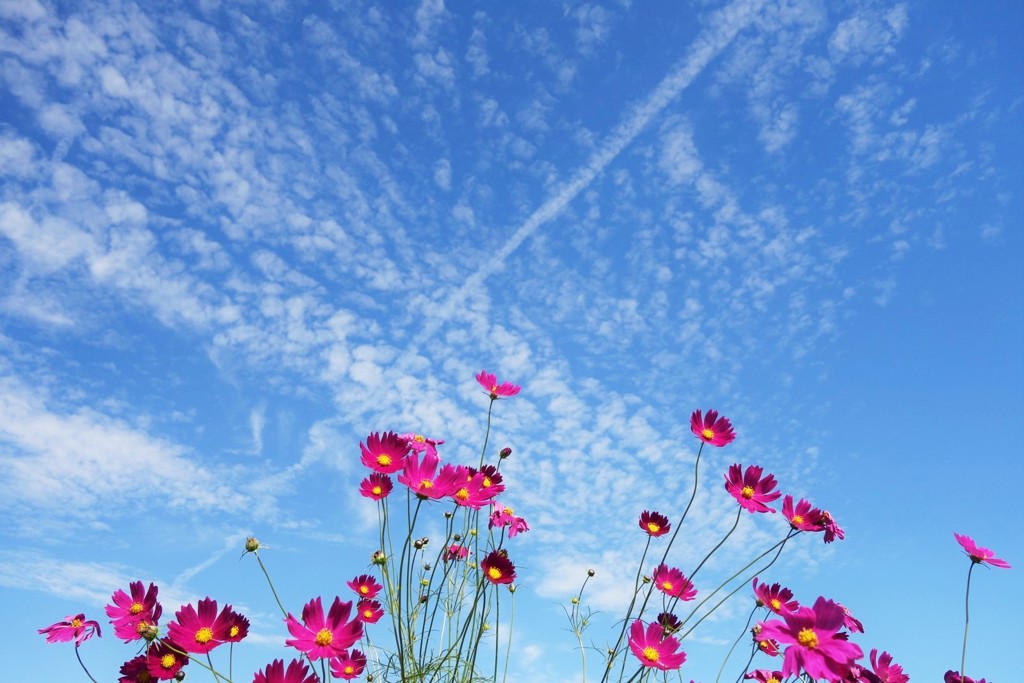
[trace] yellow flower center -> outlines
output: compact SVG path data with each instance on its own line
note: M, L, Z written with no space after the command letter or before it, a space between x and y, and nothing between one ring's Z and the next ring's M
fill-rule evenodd
M650 522L646 525L650 533L656 533L662 529L660 525L654 522Z
M459 489L455 495L455 497L461 500L467 500L469 497L469 493L467 488L464 487Z
M486 488L492 486L492 482L491 478L485 475L485 476L482 482L482 486Z
M673 582L667 580L661 583L662 587L666 592L674 590L673 589Z
M779 599L775 598L770 601L771 603L772 609L777 612L781 609L781 603Z
M491 393L496 393L498 388L497 385L492 385L491 389Z
M355 672L354 667L351 665L346 665L344 669L344 673L350 675L354 674Z
M644 648L643 653L645 659L651 662L657 662L660 656L658 650L653 647L649 646Z
M497 580L501 578L502 574L500 570L496 567L492 567L487 570L488 572L488 576L493 580Z
M138 602L133 602L129 609L129 612L134 615L141 613L143 610L143 605Z
M420 483L420 487L425 489L429 489L433 487L433 484L431 480L427 479L423 479Z
M333 639L333 635L330 630L324 628L317 632L315 639L315 643L319 646L323 647L331 644Z
M779 679L773 676L770 676L766 683L781 683Z
M137 633L141 634L149 627L149 623L144 620L140 620L137 624L136 629Z
M418 434L414 436L414 440L419 443L425 443L426 439L423 435Z
M749 486L744 486L741 491L741 495L748 500L753 498L754 492L753 487Z
M202 644L208 643L212 638L212 630L207 627L202 627L196 632L195 637L195 642Z
M713 430L709 428L705 428L701 433L704 438L710 440L714 438L715 434Z
M392 458L388 454L382 453L377 456L377 463L382 466L389 466L392 462Z
M381 486L377 485L376 485L372 487L371 492L375 495L380 495L382 494L382 490Z
M78 628L81 626L82 622L78 618L74 618L70 623L70 626L74 628Z
M812 629L806 628L800 631L797 635L798 642L802 645L809 648L816 648L818 645L818 638L815 632Z
M229 631L229 637L236 637L240 631L239 627L236 625L232 625Z
M365 609L363 613L364 618L369 619L373 617L373 611L370 609Z
M794 515L791 520L792 525L793 524L801 524L804 522L804 518L800 515Z
M359 592L364 595L369 593L369 589L368 586L364 585L360 585L359 588Z
M160 664L162 668L166 669L170 669L174 667L176 663L176 659L174 655L170 653L163 655L160 660Z
M503 510L504 514L510 515L514 515L514 511L512 508L508 507L503 507Z

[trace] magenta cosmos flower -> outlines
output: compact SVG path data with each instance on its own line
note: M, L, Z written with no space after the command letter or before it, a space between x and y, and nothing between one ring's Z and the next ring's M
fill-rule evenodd
M438 473L439 458L435 453L425 452L421 460L417 453L412 453L405 459L402 473L398 475L398 481L408 487L412 493L423 500L435 500L451 495L456 476L453 468L443 469Z
M493 481L487 474L481 471L476 471L468 467L460 466L455 468L458 472L451 496L453 500L457 505L477 510L491 503L491 501L504 487L495 487Z
M489 528L508 528L508 534L509 538L513 538L519 533L528 531L529 527L525 519L514 514L514 509L497 502L492 502L492 512L489 519Z
M751 465L743 472L740 464L732 464L725 478L725 488L737 501L742 508L752 513L776 512L766 504L776 500L781 496L781 492L771 490L776 487L777 483L773 475L769 474L762 478L763 469L759 466Z
M331 661L331 673L334 677L346 680L350 680L359 676L365 668L367 661L366 657L360 650L352 650L351 653L347 652Z
M665 594L684 601L693 600L697 593L691 581L685 578L678 568L670 568L663 564L659 564L653 572L652 579L656 587Z
M170 640L163 640L151 645L147 651L146 656L147 671L152 678L159 680L172 680L184 666L188 664L189 660L187 656L179 653L185 649Z
M819 597L812 608L802 607L793 612L781 615L783 620L774 620L761 623L760 639L772 639L786 646L782 671L785 676L798 675L803 672L813 679L837 680L846 676L855 660L863 656L861 648L848 640L848 634L839 631L844 624L845 615L842 607L830 600Z
M358 619L364 623L372 624L377 622L383 616L384 612L381 603L375 600L361 600L357 603L356 610L356 615Z
M986 683L986 680L983 678L976 681L968 676L961 676L960 673L949 669L944 676L944 683Z
M490 553L481 561L480 566L486 579L494 584L509 584L513 583L516 577L514 564L508 558L506 554L502 551L495 550Z
M58 622L42 629L38 629L38 633L46 635L46 642L49 643L74 641L76 647L94 635L101 637L99 623L93 620L85 620L84 613L73 616L66 616L64 621Z
M794 505L794 500L792 496L787 494L783 500L782 513L789 521L792 528L803 531L813 532L822 531L824 528L821 511L811 505L808 501L801 499Z
M845 537L845 533L837 524L832 516L826 509L821 512L821 522L824 528L824 537L823 539L825 543L832 543L837 537L842 541Z
M781 683L784 677L781 671L759 670L761 669L749 672L744 675L744 679L750 679L758 681L760 683Z
M413 433L405 433L398 436L405 441L412 450L419 453L426 452L430 452L436 455L437 451L436 446L446 443L445 441L429 438L421 434Z
M668 517L665 516L658 512L644 510L639 517L639 525L641 529L651 537L658 537L667 534L671 527Z
M637 619L630 628L629 648L644 667L654 668L665 671L678 669L686 660L686 653L678 650L680 642L672 636L664 636L663 626L655 622L648 625L645 629L641 620Z
M198 602L198 610L190 604L184 606L175 613L176 620L168 625L168 637L175 642L181 644L183 650L190 653L206 654L216 647L228 641L230 627L236 614L227 605L219 616L216 601L208 597Z
M147 590L140 580L129 584L129 594L119 589L112 595L113 604L106 605L105 611L114 627L115 635L127 642L140 639L149 628L157 624L162 613L162 607L157 600L158 587L151 582Z
M360 599L374 599L384 587L373 577L365 574L359 576L352 580L347 582L347 585L360 596Z
M765 583L759 583L755 577L752 584L758 606L762 606L779 615L796 610L799 606L798 602L794 600L792 591L775 583L770 586Z
M691 416L691 432L705 443L713 446L720 447L727 445L735 439L735 433L729 420L723 417L719 417L717 411L710 410L702 417L701 410L695 410Z
M267 666L264 671L259 671L254 675L253 683L318 683L319 679L315 674L309 673L306 664L298 660L292 660L285 670L283 660L275 660Z
M360 495L376 500L380 500L388 496L393 489L393 484L390 476L378 472L374 472L360 482Z
M880 683L907 683L910 679L909 675L905 674L901 666L897 664L893 663L891 654L883 651L876 659L877 649L871 649L870 658L873 672Z
M325 619L320 597L316 597L304 606L301 625L290 613L286 619L287 627L294 639L286 640L285 644L304 652L311 660L338 656L358 641L362 634L362 623L357 619L349 620L353 602L341 602L340 598L336 597Z
M973 540L967 536L954 533L955 538L969 556L973 563L985 563L1000 568L1011 568L1011 565L1004 560L994 557L994 551L977 546Z
M127 661L121 666L120 671L121 676L118 679L118 683L149 683L152 678L148 671L146 657L146 655L139 655L132 659Z
M464 560L468 557L469 551L467 547L457 544L452 544L444 552L444 562Z
M514 385L507 381L499 384L495 375L484 371L482 371L475 376L477 381L488 393L491 399L495 400L501 397L511 397L517 395L520 391L520 385Z
M363 465L381 474L390 474L401 470L405 459L410 449L408 442L391 431L382 434L372 433L367 437L365 445L360 441L361 461Z

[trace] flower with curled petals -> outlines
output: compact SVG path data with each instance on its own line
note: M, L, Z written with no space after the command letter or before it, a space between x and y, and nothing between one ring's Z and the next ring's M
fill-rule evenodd
M879 656L877 649L872 649L870 656L872 671L880 683L907 683L910 679L909 675L905 674L901 666L892 662L892 657L889 653L883 652Z
M1011 568L1011 565L1004 560L995 557L993 551L976 545L972 538L967 536L954 533L955 538L970 558L973 563L980 564L984 563L999 568Z
M735 438L735 433L729 420L719 416L716 410L708 410L706 414L702 416L701 410L695 410L691 416L691 432L705 443L717 447L722 447L732 442Z
M821 510L812 506L810 502L801 499L794 505L793 497L787 494L783 500L782 512L794 530L813 532L824 531L824 525Z
M74 641L76 647L94 635L101 637L99 623L93 620L85 620L84 613L73 616L66 616L65 620L37 630L41 634L45 634L47 643L64 642Z
M794 600L792 591L775 583L770 586L765 583L759 583L755 576L752 584L758 606L762 606L779 615L793 611L799 607L798 601Z
M516 396L520 391L521 387L518 385L514 385L507 381L499 384L495 375L486 371L482 371L475 376L478 383L486 390L492 401L501 398Z

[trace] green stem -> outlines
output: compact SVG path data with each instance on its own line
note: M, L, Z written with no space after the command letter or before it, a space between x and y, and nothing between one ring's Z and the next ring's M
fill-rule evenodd
M968 637L969 619L969 597L971 577L974 568L977 563L972 560L968 573L965 600L965 624L962 651L960 674L960 680L965 682L965 665L967 641Z
M284 616L287 618L288 614L287 610L283 606L270 577L268 572L259 555L257 549L251 552L255 557L268 582L268 584L276 601Z
M754 608L751 612L744 628L729 650L721 665L714 683L718 683L727 663L735 649L746 633L752 619L757 609L756 603Z
M692 582L698 572L706 562L724 543L737 527L744 508L738 507L736 518L733 525L723 538L718 543L704 558L698 565L688 578Z
M80 656L79 649L79 645L77 642L75 645L75 653L79 663L81 667L88 677L93 683L97 683L96 679L91 675Z

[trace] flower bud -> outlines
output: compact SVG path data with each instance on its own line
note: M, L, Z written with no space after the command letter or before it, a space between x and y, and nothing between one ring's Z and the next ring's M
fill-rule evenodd
M578 597L575 596L571 598L570 602L574 605L578 605L580 601Z
M423 565L424 571L430 571L432 566L430 563L426 563Z
M650 583L652 579L648 576L644 575L642 578L642 582L645 584Z
M159 626L150 622L138 631L147 642L153 642L159 635Z
M371 563L378 565L384 565L388 559L382 550L378 550L373 553L371 557Z
M504 459L509 458L512 453L512 449L506 446L499 451L499 458Z
M461 534L459 534L457 533L452 536L453 540L457 542L461 541Z
M179 670L175 675L174 677L175 681L179 683L184 680L186 675L184 671L183 670Z
M426 595L420 595L419 597L419 601L421 604L425 604L428 600L428 596Z
M248 537L245 542L245 552L254 552L258 550L261 546L260 542L254 537Z
M420 585L426 587L424 586L429 586L429 581L425 578L424 578L420 580Z
M596 572L592 569L588 569L587 573L588 577L594 577Z
M514 594L517 588L515 584L509 584L508 587L509 592Z

